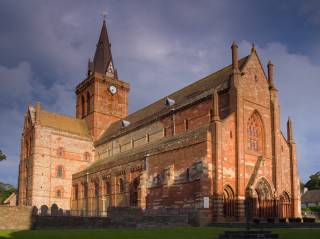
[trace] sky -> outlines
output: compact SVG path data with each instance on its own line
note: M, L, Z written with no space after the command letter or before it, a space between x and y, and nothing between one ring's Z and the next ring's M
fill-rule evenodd
M88 59L93 57L102 24L102 12L107 11L107 24L115 66L118 70L119 78L130 83L129 111L133 112L231 63L231 52L230 47L233 40L238 43L240 57L248 55L253 41L264 66L271 59L275 67L275 84L279 91L282 129L286 133L286 121L289 115L292 118L297 149L299 171L302 181L306 181L310 175L320 170L320 108L320 1L314 0L260 0L200 0L108 0L103 1L75 0L58 0L54 1L42 0L0 0L0 8L0 148L7 156L7 160L0 163L0 181L17 185L20 144L24 115L28 105L40 101L45 110L71 115L75 115L75 86L86 77Z

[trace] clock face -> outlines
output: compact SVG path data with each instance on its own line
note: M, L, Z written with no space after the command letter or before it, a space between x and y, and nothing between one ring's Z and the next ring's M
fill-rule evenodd
M117 88L115 86L111 85L110 87L109 85L109 90L111 94L116 94L117 90Z

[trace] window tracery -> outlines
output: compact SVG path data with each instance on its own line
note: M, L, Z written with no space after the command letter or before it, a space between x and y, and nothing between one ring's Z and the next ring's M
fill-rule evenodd
M247 125L247 149L250 151L258 153L262 153L263 147L263 130L261 118L257 112L254 112L250 118L249 119Z

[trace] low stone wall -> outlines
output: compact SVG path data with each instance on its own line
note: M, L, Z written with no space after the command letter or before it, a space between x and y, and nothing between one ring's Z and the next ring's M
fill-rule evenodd
M32 214L32 208L30 207L14 206L13 207L9 206L0 206L0 230L24 230L29 229L31 228L33 223Z
M33 230L34 229L57 229L78 228L102 228L115 227L118 226L111 223L111 222L109 218L103 217L91 217L69 216L34 216Z

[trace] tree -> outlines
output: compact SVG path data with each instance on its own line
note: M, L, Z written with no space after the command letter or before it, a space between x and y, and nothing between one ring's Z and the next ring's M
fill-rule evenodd
M308 190L313 190L320 189L320 172L317 172L317 173L310 176L310 179L305 185L306 188L307 186Z
M5 160L6 160L6 155L2 153L1 149L0 152L0 161Z
M16 191L16 188L13 186L12 185L0 182L0 204L2 204L5 199L12 193Z

